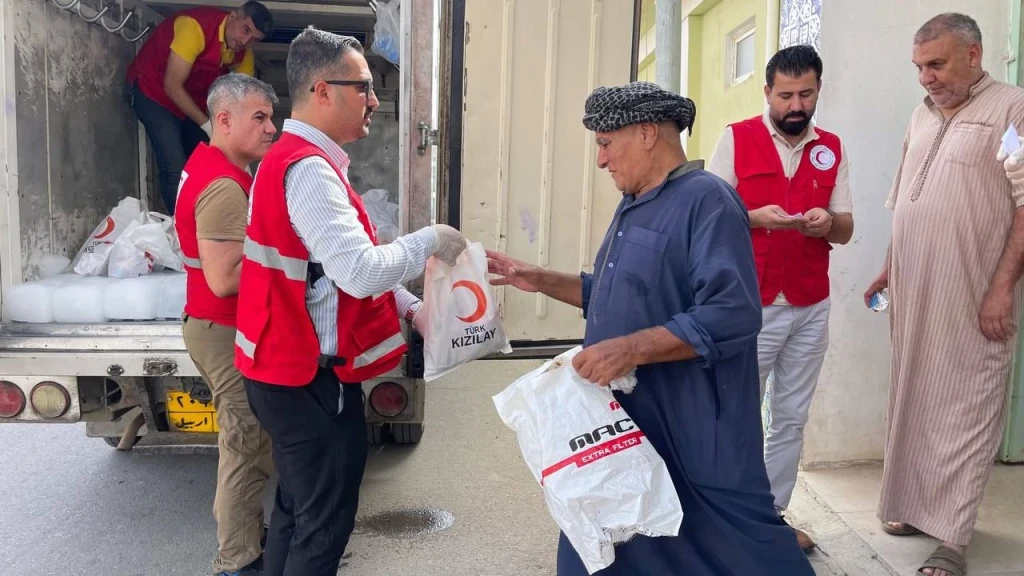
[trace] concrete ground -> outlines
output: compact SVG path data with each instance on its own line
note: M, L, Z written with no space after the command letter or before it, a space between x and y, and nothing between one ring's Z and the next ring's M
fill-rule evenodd
M417 447L384 446L371 451L364 482L358 523L340 573L363 576L509 576L554 574L557 528L543 504L541 491L524 464L514 436L498 418L490 397L537 364L533 361L501 362L475 363L428 386L427 431ZM0 572L5 576L200 576L208 573L215 548L215 527L211 512L217 459L211 454L171 454L139 449L132 453L118 453L98 439L85 438L83 425L0 425ZM788 515L790 521L813 532L821 548L810 556L818 575L893 576L884 563L820 496L822 492L801 484Z
M928 536L900 537L892 536L883 532L875 515L881 483L881 467L872 467L813 471L802 473L803 481L825 506L831 508L841 521L849 527L901 576L914 576L922 561L926 559L939 543ZM1024 576L1024 467L1004 466L996 466L985 492L974 537L968 551L968 568L971 576Z

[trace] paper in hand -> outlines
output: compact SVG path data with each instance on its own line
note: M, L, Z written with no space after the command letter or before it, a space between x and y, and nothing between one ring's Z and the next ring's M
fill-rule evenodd
M1008 155L1013 153L1017 150L1021 148L1021 144L1019 136L1014 125L1011 123L1002 137L1002 145Z

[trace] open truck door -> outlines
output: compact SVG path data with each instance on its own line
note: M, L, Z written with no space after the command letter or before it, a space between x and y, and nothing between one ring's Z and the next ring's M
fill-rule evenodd
M450 53L441 55L441 67L450 66L451 74L441 76L448 100L442 108L443 124L441 139L448 155L440 177L442 220L461 229L466 237L518 259L565 272L592 271L594 257L620 198L610 177L596 166L595 138L581 124L586 96L598 86L627 84L635 75L634 41L640 2L627 0L446 0L447 13L443 13L442 38ZM496 294L506 331L516 352L504 358L549 357L579 343L583 335L582 312L542 295L498 287Z

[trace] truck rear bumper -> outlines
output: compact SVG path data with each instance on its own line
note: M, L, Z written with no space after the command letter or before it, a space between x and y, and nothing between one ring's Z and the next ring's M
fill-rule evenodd
M40 381L56 381L67 389L72 399L72 408L59 419L43 420L28 410L14 419L0 419L0 422L48 422L72 423L88 419L91 435L114 436L113 431L124 428L123 402L107 416L96 412L98 406L83 403L79 380L88 378L93 388L97 379L118 381L129 394L127 399L145 403L146 432L163 432L169 430L163 405L167 390L185 389L180 379L202 377L184 346L180 322L156 322L152 323L116 323L92 325L40 324L0 324L0 379L14 382L27 394ZM378 378L363 383L367 421L372 424L389 423L421 423L424 417L425 391L422 380L406 377L403 364ZM383 415L373 408L371 400L375 387L386 383L394 383L401 387L406 397L405 407L396 414Z

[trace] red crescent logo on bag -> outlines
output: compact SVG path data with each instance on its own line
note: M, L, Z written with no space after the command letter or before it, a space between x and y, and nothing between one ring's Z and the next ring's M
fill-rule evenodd
M465 288L471 291L476 299L477 305L475 310L471 315L464 317L459 316L458 319L466 323L473 323L481 319L486 312L487 304L486 295L481 287L477 283L466 280L462 280L454 283L452 290L453 292L457 288Z
M105 228L99 233L94 236L95 239L99 239L104 237L112 233L115 227L115 222L109 215L105 221Z

